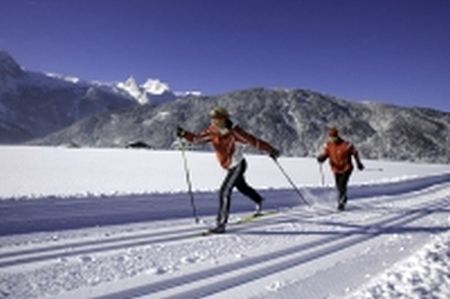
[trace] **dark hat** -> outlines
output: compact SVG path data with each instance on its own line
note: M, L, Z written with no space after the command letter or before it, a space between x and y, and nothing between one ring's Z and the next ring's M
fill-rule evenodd
M328 136L331 137L338 137L339 135L338 129L336 127L332 127L330 128L329 128L328 132Z

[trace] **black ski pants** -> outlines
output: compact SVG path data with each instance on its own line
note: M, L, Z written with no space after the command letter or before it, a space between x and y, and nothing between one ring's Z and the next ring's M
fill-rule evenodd
M335 173L335 180L336 188L338 192L338 202L339 204L343 204L345 205L348 199L347 192L347 188L350 176L351 176L352 170L342 173Z
M263 199L258 192L248 185L244 178L244 174L247 168L247 163L244 158L238 165L228 170L228 172L221 186L219 194L219 208L217 218L217 226L225 226L228 220L229 212L230 211L231 195L233 188L236 187L239 191L250 199L257 204L262 202Z

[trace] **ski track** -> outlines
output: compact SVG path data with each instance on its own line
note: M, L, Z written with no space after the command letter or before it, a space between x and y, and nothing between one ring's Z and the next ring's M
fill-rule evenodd
M411 180L397 184L392 184L383 190L378 186L368 186L358 187L356 191L358 195L349 202L350 213L368 210L378 214L370 219L370 223L360 224L346 224L342 221L345 217L345 213L336 213L333 208L317 204L312 207L298 206L279 207L279 213L267 216L246 224L229 224L228 234L207 237L212 243L236 235L241 237L252 236L266 236L279 233L266 230L272 226L298 221L307 229L303 232L292 232L293 235L316 235L318 239L306 239L306 243L299 244L225 264L187 273L173 273L170 278L159 277L160 280L126 289L113 289L97 294L98 298L130 298L149 295L153 298L198 298L216 295L222 292L295 267L318 260L324 257L347 249L359 244L388 235L408 232L431 232L436 233L449 231L449 227L440 227L427 231L427 228L405 226L436 213L447 213L450 204L449 183L450 174ZM206 239L198 235L207 227L184 223L156 229L151 227L135 232L118 234L117 236L92 240L62 241L63 244L44 244L33 245L29 249L26 245L6 246L0 249L0 273L10 271L18 271L21 267L38 268L42 262L54 262L63 258L110 253L131 248L159 244L163 245L174 244L184 245ZM317 198L330 191L324 187L304 191L310 201L317 202ZM327 226L340 226L342 231L311 231L306 228L311 223ZM70 297L73 292L67 292L59 295ZM275 194L286 191L269 191ZM289 231L280 233L289 236ZM415 201L412 206L409 201ZM75 294L80 290L74 290Z
M8 252L0 253L0 268L53 259L80 255L98 253L135 247L189 240L196 237L201 238L200 233L206 229L206 227L196 227L181 225L183 226L173 226L169 229L162 229L158 232L137 234L106 239L81 242L73 242L62 245L48 246L26 250L15 250ZM334 209L319 207L308 208L297 211L292 211L287 214L282 212L262 218L246 224L235 224L231 223L228 231L233 233L237 232L241 233L246 230L263 225L268 225L286 223L300 218L305 219L312 218L316 223L318 218L327 216L336 213ZM363 210L374 209L374 203L386 201L382 198L375 198L369 203L359 204L351 208L354 211L358 209ZM401 198L403 200L412 198L417 195L414 192ZM394 196L390 201L391 203L400 199Z
M402 229L397 227L407 224L436 212L436 209L442 208L448 206L450 202L448 198L444 200L440 199L431 204L423 204L414 208L403 215L390 217L376 222L332 237L326 237L309 243L303 244L253 258L204 271L183 276L121 292L99 297L103 299L112 298L131 298L138 297L150 294L158 296L162 298L202 298L249 282L302 264L336 252L384 234L399 232L397 231ZM209 283L206 286L195 288L189 291L183 290L180 293L166 296L162 294L158 295L157 293L184 285L189 285L207 278ZM245 268L251 268L248 272L237 275L228 279L222 279L225 275L237 270L241 271ZM264 263L272 264L274 260L285 259L272 265L265 266ZM217 282L211 283L211 277L219 277ZM314 252L303 254L303 251L315 249ZM258 266L255 270L251 269L252 266Z

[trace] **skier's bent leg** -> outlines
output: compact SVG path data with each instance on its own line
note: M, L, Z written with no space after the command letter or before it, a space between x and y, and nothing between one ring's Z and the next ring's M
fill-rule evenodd
M257 204L261 204L261 203L263 199L259 193L253 188L249 186L245 179L244 174L246 170L247 166L246 160L241 161L242 166L241 171L238 177L237 177L235 185L239 191Z
M342 181L343 179L342 185L343 183L343 203L346 204L348 199L347 190L348 192L348 185L349 181L352 171L349 171L343 174L343 176Z
M236 186L239 191L250 199L257 204L259 204L261 203L263 199L259 193L257 191L247 184L244 178L243 178L239 180L238 181L236 185Z
M229 213L231 200L231 194L232 190L236 183L236 181L239 175L239 165L233 168L228 171L228 173L223 182L219 192L219 208L217 216L217 226L225 226L228 220Z
M344 178L344 174L338 173L335 174L335 179L336 187L338 194L338 196L337 201L338 199L338 204L342 204L344 200L346 193L346 188Z
M347 187L351 173L351 171L347 171L349 172L341 173L337 173L335 176L336 184L336 188L338 192L338 208L340 209L344 209L348 199L347 192Z
M259 215L262 211L262 203L264 199L261 196L257 191L250 186L248 184L245 179L244 174L244 173L246 169L246 162L244 159L242 162L243 166L242 170L236 181L235 185L239 191L255 203L255 215Z

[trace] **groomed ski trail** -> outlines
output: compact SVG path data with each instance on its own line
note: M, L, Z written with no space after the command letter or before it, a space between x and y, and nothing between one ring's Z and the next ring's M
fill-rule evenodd
M309 231L305 226L305 235L315 234L320 235L330 235L278 250L268 254L257 255L247 259L226 264L222 266L216 266L192 273L180 275L153 283L107 294L99 298L131 298L145 296L157 298L202 298L217 295L220 299L220 293L226 291L222 298L238 296L242 294L239 289L248 283L297 268L302 273L301 266L308 263L321 262L322 259L374 239L379 238L383 239L383 236L397 233L403 230L408 230L407 226L437 213L450 205L449 190L450 184L446 184L445 189L434 192L428 192L413 199L422 201L418 205L406 207L404 212L398 211L393 215L377 217L365 225L349 225L350 230L337 233L325 233L321 231ZM275 224L271 222L264 222L257 227L231 232L241 235L266 234L268 229ZM288 216L293 217L288 220L299 219L300 215L289 212L282 217L273 217L279 218L276 224L282 223ZM335 216L336 225L345 218L344 212ZM431 196L435 200L431 202L427 201ZM443 226L440 231L444 232L446 230Z
M310 208L301 205L287 208L280 207L280 212L246 224L230 225L227 234L197 237L208 225L196 225L186 220L167 220L168 225L156 226L149 223L136 229L130 228L107 227L100 230L82 230L76 233L74 238L39 240L39 244L27 243L4 245L0 248L0 289L12 292L4 284L24 276L23 289L29 284L36 284L32 274L46 275L78 269L82 273L91 267L105 277L91 277L97 282L90 282L82 279L66 288L50 290L31 289L30 298L46 294L66 298L74 297L129 298L141 296L151 298L246 298L280 296L291 291L312 298L322 298L330 294L335 295L354 289L355 285L317 287L313 278L320 272L324 275L341 275L353 264L357 268L357 261L370 258L370 254L360 248L380 248L388 252L393 249L378 244L395 244L395 238L408 237L412 245L407 251L393 253L392 261L408 255L432 234L448 233L448 220L445 215L450 205L450 186L447 175L402 183L403 189L398 186L392 186L391 194L369 196L370 191L377 187L367 186L366 193L360 190L360 196L349 200L349 210L342 213L335 212L334 202L325 207L320 205ZM113 259L135 259L138 255L141 260L157 257L170 263L156 265L130 266L139 269L130 275L118 276L98 270ZM373 274L362 273L361 279L353 278L351 282L363 282L373 275L389 267L388 263L372 268ZM320 198L314 198L319 192L309 194L316 203ZM213 216L208 216L205 221L213 222ZM272 191L273 198L280 192Z

